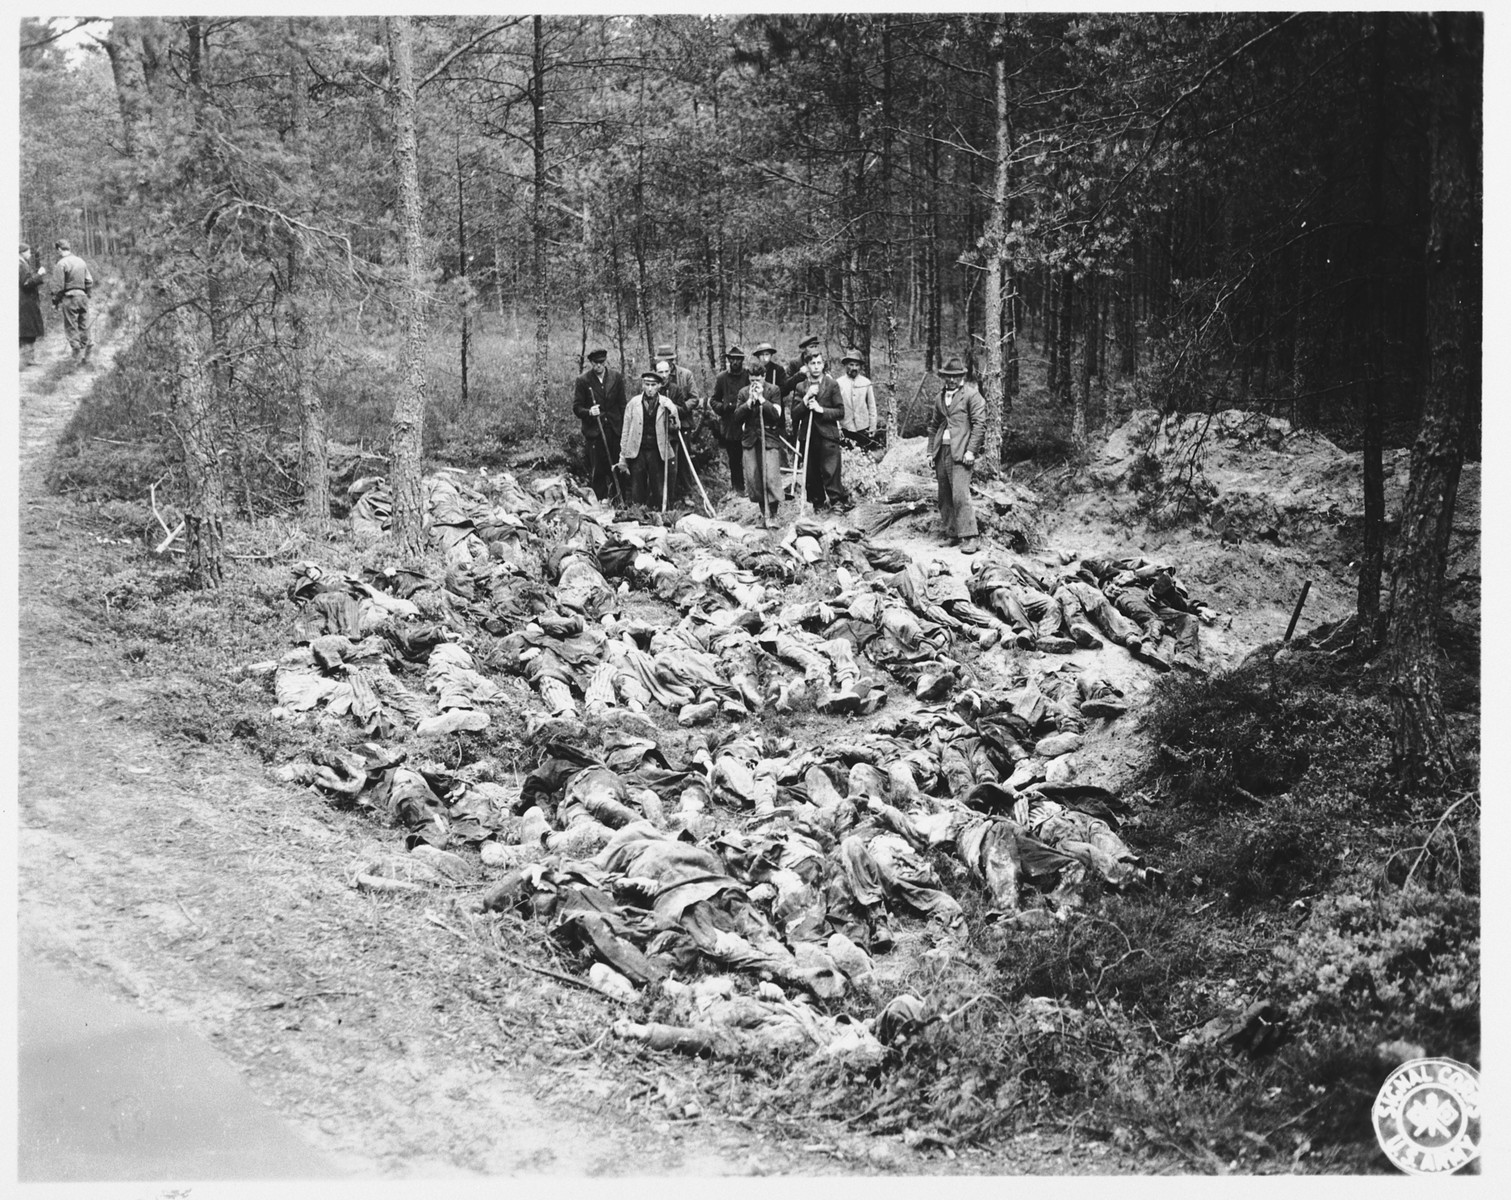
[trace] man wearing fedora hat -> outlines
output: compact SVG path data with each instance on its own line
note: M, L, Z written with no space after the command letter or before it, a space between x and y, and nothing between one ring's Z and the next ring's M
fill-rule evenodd
M837 377L837 382L846 413L840 423L842 431L848 439L869 448L874 442L878 418L873 384L861 371L863 361L856 349L848 349L841 360L845 369L843 374Z
M964 382L965 370L958 357L951 357L938 371L944 386L935 402L934 423L927 449L935 468L938 487L938 501L945 534L951 544L959 544L964 554L975 554L980 548L976 518L970 499L971 472L984 443L986 414L985 401L978 389Z
M595 346L587 355L589 367L575 382L573 412L580 419L588 455L591 486L600 500L608 499L610 492L611 470L617 454L625 407L623 375L607 366L607 349Z
M659 508L671 488L675 475L677 458L676 431L687 418L686 408L660 393L665 377L653 367L641 372L642 394L626 405L619 446L618 470L629 473L631 503ZM673 473L672 480L665 477L669 468Z
M745 490L745 480L743 466L742 423L738 397L741 391L748 386L749 380L745 367L746 354L739 345L731 345L726 352L727 369L717 376L709 400L710 407L716 416L715 434L725 448L730 476L731 491L738 493Z

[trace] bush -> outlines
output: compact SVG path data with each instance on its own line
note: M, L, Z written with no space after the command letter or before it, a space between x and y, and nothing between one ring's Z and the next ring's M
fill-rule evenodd
M1294 1015L1333 1022L1359 1019L1388 1020L1448 1039L1459 1049L1478 1045L1479 971L1479 900L1456 890L1439 893L1414 885L1402 890L1391 889L1371 898L1354 892L1327 896L1320 900L1295 941L1277 944L1274 954L1281 966L1276 981Z

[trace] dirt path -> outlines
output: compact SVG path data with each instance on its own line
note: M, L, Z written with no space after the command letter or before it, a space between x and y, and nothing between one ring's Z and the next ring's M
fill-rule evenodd
M589 1075L590 1061L510 1037L513 1026L494 1016L491 1037L447 1001L463 988L509 1004L510 979L479 954L463 955L421 912L360 894L346 883L354 856L383 847L370 821L322 810L289 789L266 785L262 764L223 744L196 746L148 724L149 701L176 682L133 662L88 610L98 599L79 594L80 564L112 557L124 564L140 550L100 542L88 508L47 493L43 483L51 450L86 389L107 370L118 346L108 337L93 364L73 370L59 338L43 342L40 365L22 373L20 457L19 944L22 959L40 962L107 996L125 998L207 1038L305 1142L345 1172L396 1177L506 1173L619 1174L712 1174L795 1168L781 1155L765 1157L744 1131L704 1126L663 1132Z

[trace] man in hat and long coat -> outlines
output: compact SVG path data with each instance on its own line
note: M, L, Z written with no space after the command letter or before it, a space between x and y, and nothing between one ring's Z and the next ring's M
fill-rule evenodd
M664 376L652 368L641 373L642 394L626 405L620 441L618 469L629 475L631 503L657 508L662 506L663 498L676 495L674 486L677 457L677 430L688 415L685 407L660 394ZM673 473L671 479L665 478L668 469Z
M986 415L985 399L974 386L964 382L965 370L958 357L951 357L938 371L944 386L934 404L934 422L927 449L936 471L939 507L945 535L951 544L959 544L963 554L975 554L980 548L976 518L970 499L971 473L984 444Z
M624 382L621 374L607 366L607 350L601 347L592 349L587 356L589 367L575 382L573 412L580 419L588 455L591 484L600 501L610 498L611 468L617 456L625 406Z
M750 379L746 372L744 351L739 345L731 345L726 353L727 369L717 376L710 397L710 407L718 419L714 431L725 448L730 476L731 490L737 493L745 490L745 479L743 467L742 424L741 414L738 406L740 393L748 386Z

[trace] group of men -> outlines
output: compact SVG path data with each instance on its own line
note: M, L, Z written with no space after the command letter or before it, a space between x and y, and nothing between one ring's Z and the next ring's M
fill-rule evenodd
M51 301L54 308L61 311L65 335L74 359L87 362L92 347L88 325L89 301L95 282L86 262L73 252L67 239L58 239L54 245L59 257L52 274ZM48 269L33 262L30 244L22 242L19 255L20 295L19 300L21 367L35 364L35 343L45 333L39 298L42 287L48 278Z
M876 446L878 413L873 383L862 372L863 360L855 349L843 354L841 374L831 374L816 335L800 342L798 359L784 366L776 361L776 347L765 341L749 355L737 344L726 350L726 365L706 400L699 396L692 372L677 364L675 348L665 343L656 348L656 363L640 374L641 395L626 402L624 379L607 365L607 349L595 348L588 355L589 368L576 381L573 410L582 423L594 492L605 500L618 490L627 503L665 508L684 493L683 471L689 466L686 438L704 419L725 452L731 485L773 516L786 491L784 476L795 464L804 497L819 511L848 508L849 494L843 483L843 445Z

